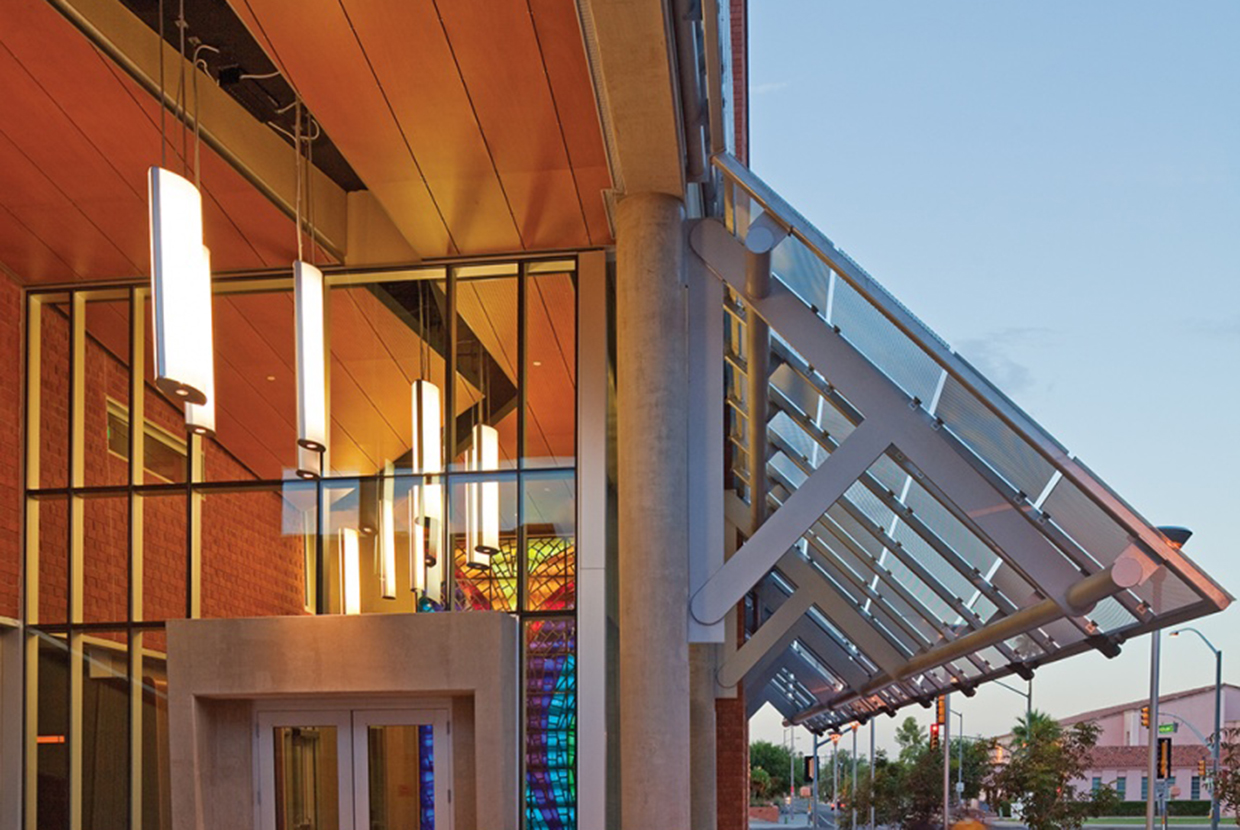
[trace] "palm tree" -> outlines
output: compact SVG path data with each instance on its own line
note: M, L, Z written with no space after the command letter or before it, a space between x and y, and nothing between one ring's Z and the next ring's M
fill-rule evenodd
M1019 718L1012 732L1012 750L1040 741L1052 742L1056 741L1062 736L1063 730L1060 724L1045 712L1034 710L1025 717Z

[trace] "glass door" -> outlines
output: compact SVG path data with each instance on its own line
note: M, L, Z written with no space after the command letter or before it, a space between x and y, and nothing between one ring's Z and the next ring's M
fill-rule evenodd
M371 708L327 709L291 708L259 712L256 731L258 771L257 801L258 827L262 830L451 830L451 748L447 708L389 709Z
M450 743L447 739L447 714L445 710L354 711L353 762L357 787L364 787L355 800L355 827L359 830L446 830L451 827L448 783L451 769Z

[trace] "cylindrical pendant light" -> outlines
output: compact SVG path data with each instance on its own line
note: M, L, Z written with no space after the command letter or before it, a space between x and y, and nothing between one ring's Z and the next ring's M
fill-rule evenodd
M440 390L435 384L419 378L412 384L412 430L411 463L413 473L424 477L412 490L410 498L411 555L412 587L415 592L438 598L442 581L441 541L443 510L442 485L429 477L441 475L443 470L442 419Z
M213 361L206 379L206 388L203 390L206 396L206 401L203 405L187 403L185 409L185 420L187 428L195 434L212 437L215 433L215 421L216 409ZM210 284L210 250L203 245L201 266L205 273L205 280Z
M473 482L466 487L467 515L466 542L467 566L475 569L484 570L489 568L491 557L499 552L499 483L495 481ZM467 469L472 472L489 472L498 470L498 432L494 427L484 424L476 424L471 431L471 445L466 458Z
M383 599L395 599L397 590L396 557L395 495L394 465L390 462L385 462L384 475L380 489L380 574Z
M299 260L294 263L295 324L298 402L298 446L316 453L325 453L328 443L325 333L324 328L324 282L322 272L312 264ZM303 453L299 453L298 476L314 478L322 474L321 470L310 469L303 463Z
M344 613L350 615L361 614L360 558L358 530L351 528L341 528L339 536L341 563L341 596Z
M203 265L203 230L201 198L198 189L187 179L160 167L151 167L149 173L150 241L157 387L171 396L198 405L206 403L213 370L213 354L210 273Z

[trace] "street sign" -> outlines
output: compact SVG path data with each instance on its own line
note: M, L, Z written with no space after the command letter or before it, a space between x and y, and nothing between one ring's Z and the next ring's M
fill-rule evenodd
M964 790L964 786L963 781L956 781L955 788L958 795L962 795Z
M1178 732L1178 722L1159 724L1159 733L1164 735L1169 734L1173 734Z
M1171 777L1171 771L1172 761L1171 757L1172 747L1172 739L1169 737L1158 737L1157 768L1157 777L1160 779L1167 779Z

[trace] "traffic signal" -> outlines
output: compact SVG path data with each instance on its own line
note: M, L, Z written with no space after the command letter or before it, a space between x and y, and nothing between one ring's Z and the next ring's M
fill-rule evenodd
M815 779L815 758L812 756L803 756L805 772L805 776L806 781L811 782Z
M930 750L933 751L939 749L939 729L940 727L938 723L932 723L930 726Z
M941 695L936 700L936 722L939 726L945 724L947 717L947 699L945 695Z
M1141 726L1148 728L1150 725L1150 708L1148 705L1141 708Z
M1205 758L1198 760L1198 772L1200 777L1206 777L1206 770L1207 766Z

